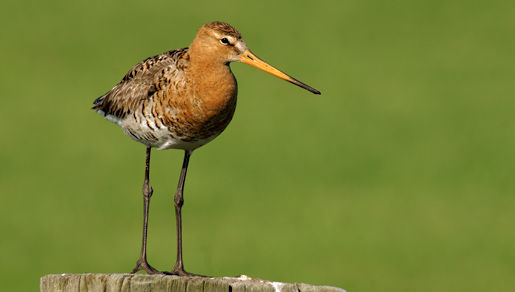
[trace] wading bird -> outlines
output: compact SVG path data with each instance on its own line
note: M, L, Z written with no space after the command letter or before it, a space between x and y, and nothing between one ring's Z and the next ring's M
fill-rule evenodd
M147 235L149 204L153 191L149 181L149 167L151 148L164 149L183 149L185 153L177 189L174 199L177 233L177 260L171 271L166 273L184 276L196 276L185 271L182 254L182 228L181 209L183 205L183 190L189 161L192 151L216 138L227 126L231 120L235 111L237 94L237 82L229 67L230 62L242 62L258 68L316 94L321 94L317 90L283 73L255 56L248 48L238 31L229 24L221 22L212 22L202 26L189 47L170 51L148 58L133 67L117 85L104 95L95 100L93 109L109 120L119 125L127 135L136 141L146 145L146 155L143 191L144 204L142 246L140 256L132 273L143 270L150 274L161 273L147 263Z

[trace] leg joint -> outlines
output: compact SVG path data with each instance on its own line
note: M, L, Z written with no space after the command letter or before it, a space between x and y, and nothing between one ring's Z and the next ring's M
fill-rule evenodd
M183 197L182 195L178 193L178 194L175 195L174 199L174 203L175 207L181 208L182 207L184 202Z
M149 181L146 181L143 186L143 189L142 187L144 197L150 199L153 193L153 189L148 182Z

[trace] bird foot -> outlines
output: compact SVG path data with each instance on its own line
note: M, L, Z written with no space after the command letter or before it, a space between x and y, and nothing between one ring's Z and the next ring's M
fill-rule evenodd
M144 259L140 258L137 263L135 268L131 271L131 274L133 274L141 270L143 270L147 272L149 274L164 274L164 273L157 270L148 264L148 262Z
M210 277L208 276L198 274L190 273L185 271L184 268L180 268L174 267L171 272L166 272L166 274L175 275L185 277Z

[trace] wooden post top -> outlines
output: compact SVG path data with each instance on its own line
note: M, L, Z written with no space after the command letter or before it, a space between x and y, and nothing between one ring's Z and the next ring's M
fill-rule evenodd
M60 291L64 292L79 291L121 291L125 292L134 291L174 291L197 292L225 291L234 292L267 291L273 292L278 291L305 292L345 292L345 290L336 287L324 286L317 286L301 283L286 283L276 282L258 279L252 279L246 276L234 277L213 278L207 277L182 277L171 275L124 274L49 274L40 278L40 286L41 292L55 292Z

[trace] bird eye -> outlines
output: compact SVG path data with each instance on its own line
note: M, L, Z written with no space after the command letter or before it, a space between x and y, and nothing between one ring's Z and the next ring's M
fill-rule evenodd
M229 45L230 44L227 38L223 38L219 41L221 41L221 43L225 45Z

